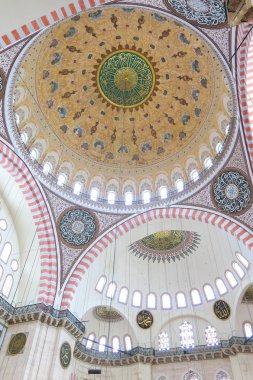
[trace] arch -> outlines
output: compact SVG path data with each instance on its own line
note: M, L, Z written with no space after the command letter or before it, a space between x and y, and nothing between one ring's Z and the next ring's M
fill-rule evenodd
M76 264L66 281L63 293L61 305L62 308L70 307L72 301L77 288L83 276L95 259L115 240L132 230L142 225L154 220L169 219L182 219L202 222L219 228L229 233L245 244L249 249L253 249L253 234L249 232L230 218L219 213L203 210L191 208L187 208L182 206L173 206L169 208L154 209L138 214L129 217L115 226L108 230L93 243L87 250L83 252L79 260Z
M15 180L22 192L30 208L37 229L40 251L41 266L40 285L37 301L39 302L43 302L48 305L53 305L57 288L58 274L57 251L53 226L48 208L45 202L41 191L25 163L14 153L12 149L0 141L0 164Z

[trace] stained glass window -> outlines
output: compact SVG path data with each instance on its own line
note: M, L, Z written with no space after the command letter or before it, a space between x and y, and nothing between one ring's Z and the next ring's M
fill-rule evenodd
M195 372L191 370L189 371L184 375L183 380L201 380L201 379L200 375Z

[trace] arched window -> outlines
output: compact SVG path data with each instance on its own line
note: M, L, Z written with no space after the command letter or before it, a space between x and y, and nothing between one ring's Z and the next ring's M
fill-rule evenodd
M171 296L169 294L165 293L162 296L162 309L171 309Z
M220 154L222 152L223 148L223 145L220 141L216 146L216 150L217 154Z
M23 144L27 144L28 140L28 136L26 132L22 131L24 132L21 132L20 136L21 138L21 142L22 140Z
M99 189L94 187L92 188L91 189L90 194L90 198L91 200L96 202L98 200L99 194Z
M0 280L2 277L3 273L3 269L1 265L0 266Z
M120 347L120 342L118 337L113 337L112 341L113 353L117 353L119 351Z
M74 183L73 193L77 195L79 195L81 193L83 186L84 185L80 182L78 181Z
M12 260L11 264L11 268L13 272L16 272L18 269L18 261L14 259L15 260Z
M147 302L147 308L151 309L155 309L156 307L156 295L154 293L150 293L149 295L148 293Z
M169 336L167 332L163 331L158 335L158 347L159 351L162 351L169 350L170 346L169 348Z
M126 304L127 303L128 295L128 289L126 287L122 287L124 288L121 288L119 295L119 299L118 299L120 303Z
M13 276L9 274L6 278L3 286L2 291L3 295L8 298L13 284Z
M183 191L184 187L184 181L181 179L177 179L175 182L175 186L178 192L179 192Z
M0 222L0 229L4 231L7 229L7 223L5 219L1 219Z
M151 198L151 194L149 190L144 190L142 193L142 199L144 204L145 204L149 203Z
M115 204L116 196L116 192L114 191L109 191L107 197L108 204L113 204L111 205Z
M226 372L222 370L220 370L216 375L216 380L230 380L230 378L228 374Z
M124 196L125 204L126 205L132 205L133 201L133 193L128 191L129 192L126 192Z
M241 267L237 262L233 262L232 264L233 268L237 274L240 279L241 279L245 276L245 272L244 271Z
M99 292L101 293L104 289L106 282L107 281L105 276L101 276L98 281L95 289Z
M32 148L30 152L30 156L32 160L38 160L39 156L39 154L37 150L38 149Z
M201 300L200 294L198 290L197 289L193 289L191 292L191 297L193 306L194 305L200 305L202 303Z
M107 297L113 299L115 294L116 288L116 283L112 282L111 282L108 287L106 295Z
M222 279L218 278L217 280L216 278L216 285L220 295L224 295L228 291Z
M219 345L219 343L216 330L214 327L210 326L209 326L205 329L205 333L206 341L207 346L214 346Z
M231 271L227 271L226 270L225 275L231 287L233 288L238 285L238 283L234 275Z
M215 298L214 290L213 289L211 285L209 284L205 284L204 286L204 290L205 296L208 302L209 301L214 300Z
M135 291L133 294L132 303L133 306L140 307L142 302L142 296L140 292L139 291Z
M189 371L184 375L183 380L201 380L201 378L199 374L191 370Z
M199 172L195 169L191 171L190 175L190 179L195 182L196 181L199 179Z
M100 337L99 342L99 346L98 348L99 352L104 352L105 350L106 341L106 337L105 336L101 336L103 337Z
M204 161L204 166L206 169L210 169L212 166L213 165L212 160L210 157L207 157Z
M180 328L180 339L181 347L184 348L193 348L195 345L193 333L193 329L192 325L188 322L185 321L184 323L180 325L179 330Z
M43 172L46 176L47 175L51 172L52 172L52 164L49 162L45 162L43 166Z
M178 292L180 293L177 293L176 297L177 303L177 307L180 308L185 308L187 306L185 294L182 292Z
M244 332L246 338L251 338L253 335L253 331L252 324L250 322L246 322L243 324L243 328Z
M96 334L93 333L89 334L88 339L86 342L86 349L91 349L93 345L95 339L95 335Z
M166 199L168 194L166 186L161 186L159 189L159 194L161 199Z
M7 263L11 253L12 249L11 243L10 242L6 242L4 245L2 252L0 257L2 261L6 264Z
M230 130L230 124L228 123L225 129L225 134L228 135Z
M132 348L132 344L131 337L127 335L127 336L124 337L125 347L125 349L126 351L130 351Z
M236 255L237 258L246 269L250 268L249 267L249 263L248 261L241 253L237 252Z
M62 186L67 182L67 178L65 174L61 173L58 175L57 184L58 186Z

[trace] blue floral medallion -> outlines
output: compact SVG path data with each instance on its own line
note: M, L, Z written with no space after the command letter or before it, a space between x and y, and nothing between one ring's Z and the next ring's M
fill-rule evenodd
M226 212L231 213L241 212L243 210L247 207L250 201L251 197L251 192L248 181L243 175L238 172L232 171L228 171L221 174L216 181L213 188L214 198L218 205L220 209Z
M68 244L79 247L87 243L94 237L96 230L96 221L94 217L88 212L84 210L80 209L73 209L64 214L60 222L60 230L61 236Z

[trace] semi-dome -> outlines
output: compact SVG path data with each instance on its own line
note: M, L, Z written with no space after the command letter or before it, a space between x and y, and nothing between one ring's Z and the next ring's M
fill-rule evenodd
M99 197L105 199L110 188L116 193L115 201L123 201L125 192L132 191L134 200L141 200L143 190L150 191L151 201L157 196L159 187L164 184L171 192L171 200L179 198L175 184L178 179L191 184L180 193L181 198L205 181L211 165L219 161L214 158L231 137L235 129L235 102L232 81L220 54L200 32L171 16L149 10L125 7L110 7L80 14L56 24L34 38L18 61L13 74L15 97L13 108L19 128L12 131L18 139L18 131L26 142L26 149L19 147L26 155L33 150L31 165L36 166L35 161L50 165L51 174L55 177L62 173L66 178L61 182L70 186L78 180L84 193L89 193L92 186L100 190ZM49 185L57 187L45 172L39 175ZM209 165L203 164L206 158L210 158ZM68 192L65 187L65 197Z

